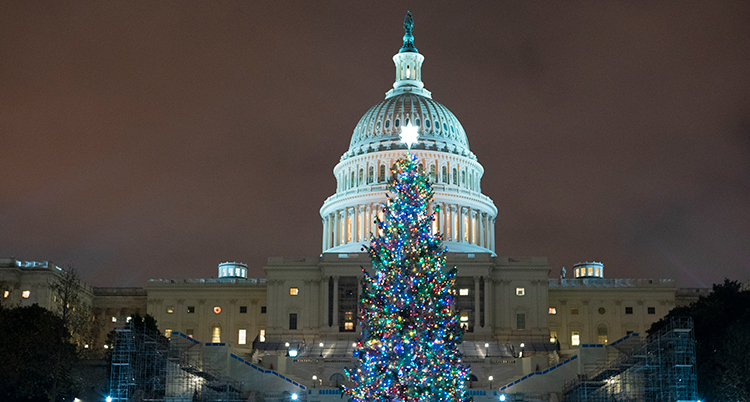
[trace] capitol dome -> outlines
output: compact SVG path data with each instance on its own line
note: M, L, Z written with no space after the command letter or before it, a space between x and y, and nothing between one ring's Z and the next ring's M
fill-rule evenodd
M343 156L341 160L372 151L395 148L405 148L399 138L401 126L410 123L420 128L419 143L413 148L420 149L436 149L477 159L469 149L468 139L462 125L451 111L446 107L427 96L407 92L395 95L370 108L359 121L354 130L348 151Z
M462 125L450 110L432 99L432 93L425 89L420 68L425 58L414 48L411 15L407 14L402 48L392 57L397 71L393 87L387 92L384 100L368 110L355 126L348 149L333 170L337 182L336 193L326 199L320 211L323 226L322 253L359 253L379 230L374 223L376 216L383 220L383 202L387 199L394 163L407 152L407 146L400 140L401 128L409 124L418 128L418 137L410 152L419 159L421 169L428 173L434 197L431 207L434 213L433 232L442 234L443 243L449 252L464 253L489 253L495 256L495 220L498 213L493 201L481 192L481 179L485 170L470 150L467 136Z

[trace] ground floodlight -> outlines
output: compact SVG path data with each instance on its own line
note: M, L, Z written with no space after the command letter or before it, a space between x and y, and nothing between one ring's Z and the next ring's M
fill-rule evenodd
M298 354L298 350L294 349L290 349L289 352L289 356L292 357L297 357Z
M292 393L291 398L293 400L298 400L298 394L296 393Z
M506 396L505 394L501 394L499 398L500 401L502 402L506 401Z

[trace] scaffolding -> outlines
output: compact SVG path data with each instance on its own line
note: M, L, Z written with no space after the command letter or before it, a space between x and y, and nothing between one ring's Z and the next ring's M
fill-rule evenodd
M115 329L116 336L113 348L110 382L110 397L112 402L129 402L142 401L165 402L238 402L248 400L243 392L241 383L221 374L220 369L213 368L211 363L206 360L200 343L183 334L174 332L170 338L166 338L157 332L147 329L144 324L136 324L129 322Z
M673 319L663 328L609 363L566 384L563 390L563 402L609 402L614 401L659 402L697 401L697 384L693 324L692 319L686 316Z

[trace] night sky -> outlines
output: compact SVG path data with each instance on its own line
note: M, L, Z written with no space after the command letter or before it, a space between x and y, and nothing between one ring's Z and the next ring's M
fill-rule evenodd
M679 286L708 286L725 278L750 279L750 1L694 1L540 2L353 2L148 1L0 2L0 256L75 265L86 282L99 286L144 286L149 278L213 277L220 261L243 261L251 266L251 275L261 276L267 256L319 255L322 230L319 207L336 190L332 169L347 149L354 126L369 107L381 101L395 78L392 57L400 47L406 9L415 15L415 45L424 56L423 78L434 99L451 109L465 127L471 148L486 171L481 186L498 208L496 249L501 256L548 256L552 278L579 261L603 261L607 277L674 278Z

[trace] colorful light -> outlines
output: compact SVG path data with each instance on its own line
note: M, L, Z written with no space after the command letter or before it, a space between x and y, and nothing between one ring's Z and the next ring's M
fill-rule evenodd
M368 251L372 260L374 275L365 271L361 295L359 317L364 331L353 353L358 361L355 367L345 371L354 385L343 389L354 401L466 401L465 383L470 370L460 364L461 356L458 350L462 335L458 314L452 312L455 269L444 273L445 250L441 242L441 235L431 233L435 213L429 209L433 197L427 175L419 166L416 156L408 154L396 162L389 197L384 207L382 220L376 219L377 228L382 235L372 238Z

